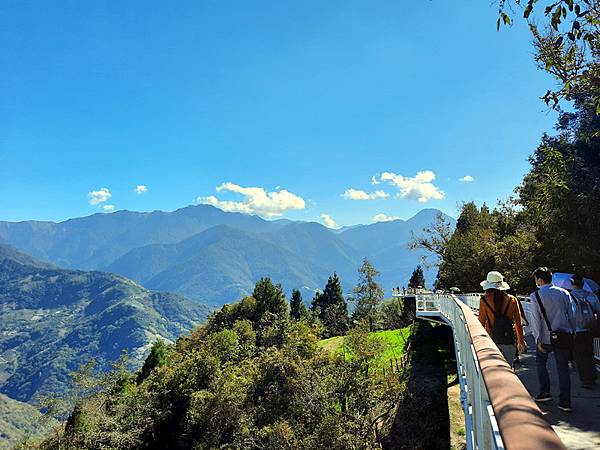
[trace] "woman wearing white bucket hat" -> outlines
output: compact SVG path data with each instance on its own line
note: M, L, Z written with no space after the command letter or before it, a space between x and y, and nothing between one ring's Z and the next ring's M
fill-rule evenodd
M505 292L511 288L500 272L492 271L487 274L486 280L480 283L486 293L480 298L479 320L498 347L512 368L515 355L515 333L516 335L516 347L521 354L526 349L524 338L521 314L517 298Z

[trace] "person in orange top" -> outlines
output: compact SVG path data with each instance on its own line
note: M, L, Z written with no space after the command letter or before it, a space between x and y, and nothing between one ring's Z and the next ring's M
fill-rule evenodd
M510 295L506 292L510 287L501 273L492 270L481 284L486 293L480 298L479 320L496 344L508 363L514 368L515 350L518 349L519 353L524 353L526 349L522 323L522 318L517 298ZM516 334L516 349L515 347L515 333Z

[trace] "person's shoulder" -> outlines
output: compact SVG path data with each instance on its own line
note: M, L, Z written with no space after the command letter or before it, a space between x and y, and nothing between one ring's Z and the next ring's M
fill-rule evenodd
M565 289L554 285L551 285L548 289L554 292L557 292L561 294L566 296L570 296L570 292Z

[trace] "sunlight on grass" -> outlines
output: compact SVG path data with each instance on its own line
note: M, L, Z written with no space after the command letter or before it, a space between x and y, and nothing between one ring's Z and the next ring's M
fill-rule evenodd
M370 333L373 338L385 341L385 350L376 358L376 365L383 366L389 364L390 359L400 358L403 354L412 328L408 326L401 329L391 330L383 330ZM345 336L337 336L319 341L320 348L342 355L348 360L352 360L352 354L345 349L344 342Z

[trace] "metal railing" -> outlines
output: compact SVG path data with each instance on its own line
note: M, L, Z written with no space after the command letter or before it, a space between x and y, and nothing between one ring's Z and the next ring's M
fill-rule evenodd
M481 294L448 294L420 293L415 296L417 317L437 321L442 321L452 327L458 374L461 391L461 401L465 418L467 450L494 450L508 448L524 450L534 448L542 441L545 449L567 449L550 426L524 386L512 370L477 318ZM530 321L531 315L530 303L525 297L521 301L525 317ZM595 341L595 351L600 350L600 341ZM524 326L524 330L527 334L529 327Z
M427 317L438 316L453 328L454 341L458 375L461 393L461 402L465 417L466 440L468 449L504 449L498 426L483 378L471 335L469 332L463 311L458 303L459 300L477 311L479 307L479 296L473 295L465 295L457 296L442 294L422 294L416 296L416 309L418 317Z

